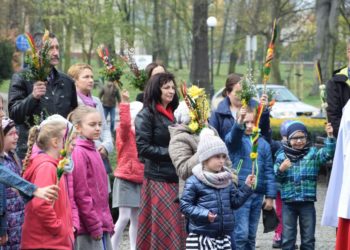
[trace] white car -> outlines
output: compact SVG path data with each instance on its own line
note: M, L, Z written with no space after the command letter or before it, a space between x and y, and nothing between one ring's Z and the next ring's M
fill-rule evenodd
M295 118L300 116L313 117L322 117L322 114L320 113L320 109L307 104L302 102L287 88L285 86L268 84L266 86L268 90L272 90L275 95L275 103L272 108L270 113L271 117L283 119L284 118ZM215 110L219 103L223 98L221 94L224 88L222 88L215 94L212 100L212 109ZM256 87L259 95L260 96L263 90L263 85L259 83Z

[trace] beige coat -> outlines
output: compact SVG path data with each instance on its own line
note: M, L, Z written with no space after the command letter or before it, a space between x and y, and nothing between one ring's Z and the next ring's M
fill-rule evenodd
M197 151L197 147L199 142L199 135L191 133L190 129L186 125L180 124L176 124L169 127L170 137L171 137L168 150L169 150L169 154L174 166L175 166L176 172L179 177L179 186L180 190L179 193L181 197L183 189L185 180L192 175L192 170L199 162ZM227 166L231 169L232 164L228 157ZM233 175L234 182L237 184L237 176L235 172ZM218 135L214 128L209 127L214 130L215 134Z

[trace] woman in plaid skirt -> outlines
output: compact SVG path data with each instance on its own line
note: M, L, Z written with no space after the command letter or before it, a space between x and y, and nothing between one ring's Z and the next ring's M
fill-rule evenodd
M146 86L144 98L144 107L137 116L135 120L136 140L138 153L140 160L144 162L145 171L144 174L144 179L141 191L141 202L140 213L138 223L139 225L137 237L137 249L145 250L154 249L184 249L185 235L182 224L183 220L180 212L178 198L178 177L169 155L168 149L170 137L168 126L174 124L175 120L173 112L177 107L179 103L174 76L169 73L160 73L151 77Z

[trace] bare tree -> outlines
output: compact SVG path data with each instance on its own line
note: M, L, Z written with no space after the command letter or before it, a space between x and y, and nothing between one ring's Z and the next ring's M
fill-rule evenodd
M209 73L208 50L208 31L206 23L206 20L208 16L208 0L193 0L193 11L192 34L193 38L192 45L192 54L191 71L190 78L193 83L205 88L208 94L210 92Z
M329 79L331 76L334 69L334 64L335 50L337 39L337 31L340 0L316 0L316 23L317 27L316 36L316 44L317 52L316 59L320 60L322 71L322 79ZM318 93L318 84L316 80L310 94L314 95Z

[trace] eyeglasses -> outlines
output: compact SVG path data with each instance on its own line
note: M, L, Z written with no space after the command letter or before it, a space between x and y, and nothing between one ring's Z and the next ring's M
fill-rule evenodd
M307 138L306 136L302 136L298 137L294 137L290 138L290 141L297 142L306 142Z

